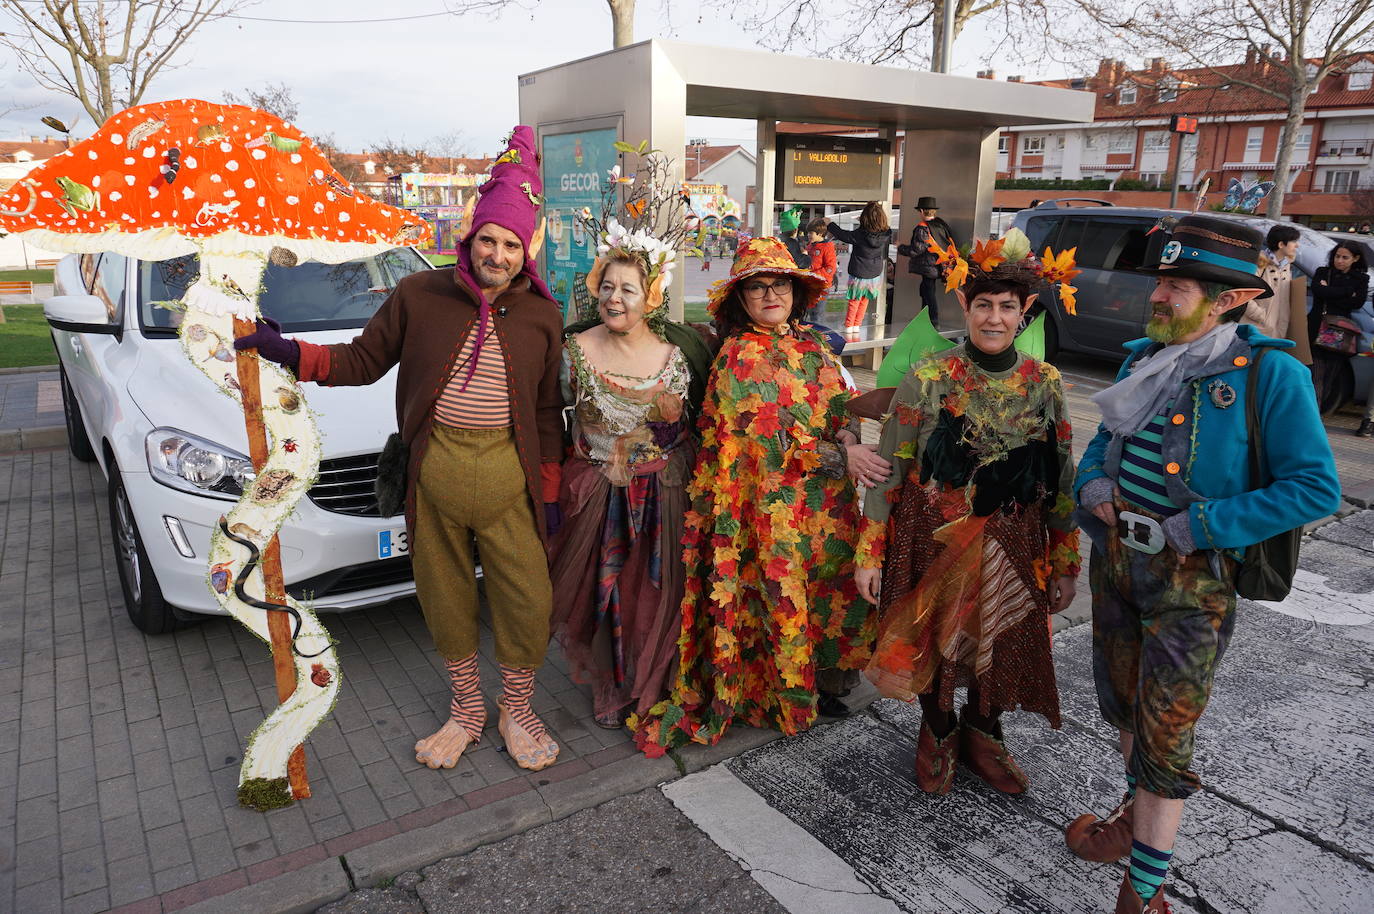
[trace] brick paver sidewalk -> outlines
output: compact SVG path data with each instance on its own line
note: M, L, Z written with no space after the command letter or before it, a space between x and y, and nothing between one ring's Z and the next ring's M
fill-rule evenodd
M418 608L408 601L364 611L322 617L339 644L344 680L338 706L306 744L312 798L267 814L241 809L234 802L242 745L276 702L267 648L230 619L217 617L169 637L145 637L126 619L112 555L103 478L98 468L52 450L0 456L0 512L4 525L0 586L0 910L24 911L173 910L501 800L594 772L637 753L625 733L596 727L587 696L570 682L556 650L539 674L534 705L563 747L558 765L537 774L524 773L501 751L495 725L452 771L431 771L415 763L412 745L447 715L448 691ZM499 680L486 635L480 664L492 722ZM663 766L636 759L650 779L663 780Z
M0 374L0 431L60 426L64 424L59 376L58 371L54 369Z

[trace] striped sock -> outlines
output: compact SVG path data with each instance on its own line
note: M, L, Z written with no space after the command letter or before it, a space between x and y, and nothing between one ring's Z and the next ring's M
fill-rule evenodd
M544 740L547 735L545 727L532 710L530 703L534 688L534 670L530 668L519 668L500 664L503 687L503 704L510 713L514 721L536 740Z
M1130 797L1134 798L1136 794L1136 789L1137 779L1128 769L1125 774L1128 790Z
M462 726L474 740L480 739L485 722L485 705L480 688L477 652L459 660L446 660L445 664L449 673L452 696L450 712L451 718Z
M1138 840L1133 840L1129 869L1129 877L1137 894L1146 903L1156 895L1165 880L1172 855L1172 850L1162 851L1151 847Z

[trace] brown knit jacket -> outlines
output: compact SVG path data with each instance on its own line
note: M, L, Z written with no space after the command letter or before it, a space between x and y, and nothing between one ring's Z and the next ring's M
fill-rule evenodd
M328 345L326 376L308 378L330 386L371 385L397 364L396 404L398 428L410 451L407 477L406 520L414 543L415 486L427 447L436 402L450 374L468 333L477 326L478 306L474 293L458 282L453 268L422 271L405 277L352 343ZM562 455L561 392L558 373L562 355L562 319L557 305L530 290L528 280L521 275L492 304L491 317L505 357L515 440L540 535L545 536L540 464L558 465Z

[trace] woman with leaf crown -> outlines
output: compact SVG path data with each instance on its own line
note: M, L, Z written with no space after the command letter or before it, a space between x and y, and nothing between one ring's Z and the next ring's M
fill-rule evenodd
M704 336L693 328L666 320L664 301L685 229L685 208L665 195L655 175L662 170L659 154L627 146L629 153L643 154L645 165L628 180L613 172L601 218L584 211L578 218L602 240L585 286L597 303L597 315L566 329L563 365L564 398L571 406L571 453L564 465L559 502L565 522L550 547L554 603L552 629L570 663L575 680L592 686L595 720L601 726L618 729L630 713L643 713L666 693L675 664L679 614L684 585L680 548L687 500L685 490L698 450L695 429L712 353ZM621 204L620 187L626 187L628 227L611 215ZM654 217L669 227L661 238L651 232Z
M1018 349L1017 328L1037 297L1033 289L1056 281L1067 311L1072 305L1073 250L1037 259L1023 233L1013 228L1001 241L977 242L966 258L953 248L936 252L947 265L947 291L955 290L968 324L967 340L956 346L936 336L909 368L886 407L878 454L895 464L891 477L868 488L856 561L856 586L865 599L880 605L881 623L868 675L885 696L919 701L923 712L916 759L916 782L926 792L945 793L951 788L956 760L1001 792L1021 793L1028 783L1003 743L999 715L1019 707L1041 713L1057 728L1060 720L1046 615L1064 609L1072 599L1080 561L1072 516L1070 428L1060 375L1054 367ZM954 712L954 689L969 688L962 718Z

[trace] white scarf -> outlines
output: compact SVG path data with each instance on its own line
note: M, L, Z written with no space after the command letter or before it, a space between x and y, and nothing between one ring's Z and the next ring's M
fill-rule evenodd
M1224 322L1191 343L1166 345L1153 354L1133 361L1129 375L1091 398L1102 412L1104 424L1115 436L1131 436L1145 427L1177 393L1183 383L1233 366L1225 356L1237 337L1237 324Z

